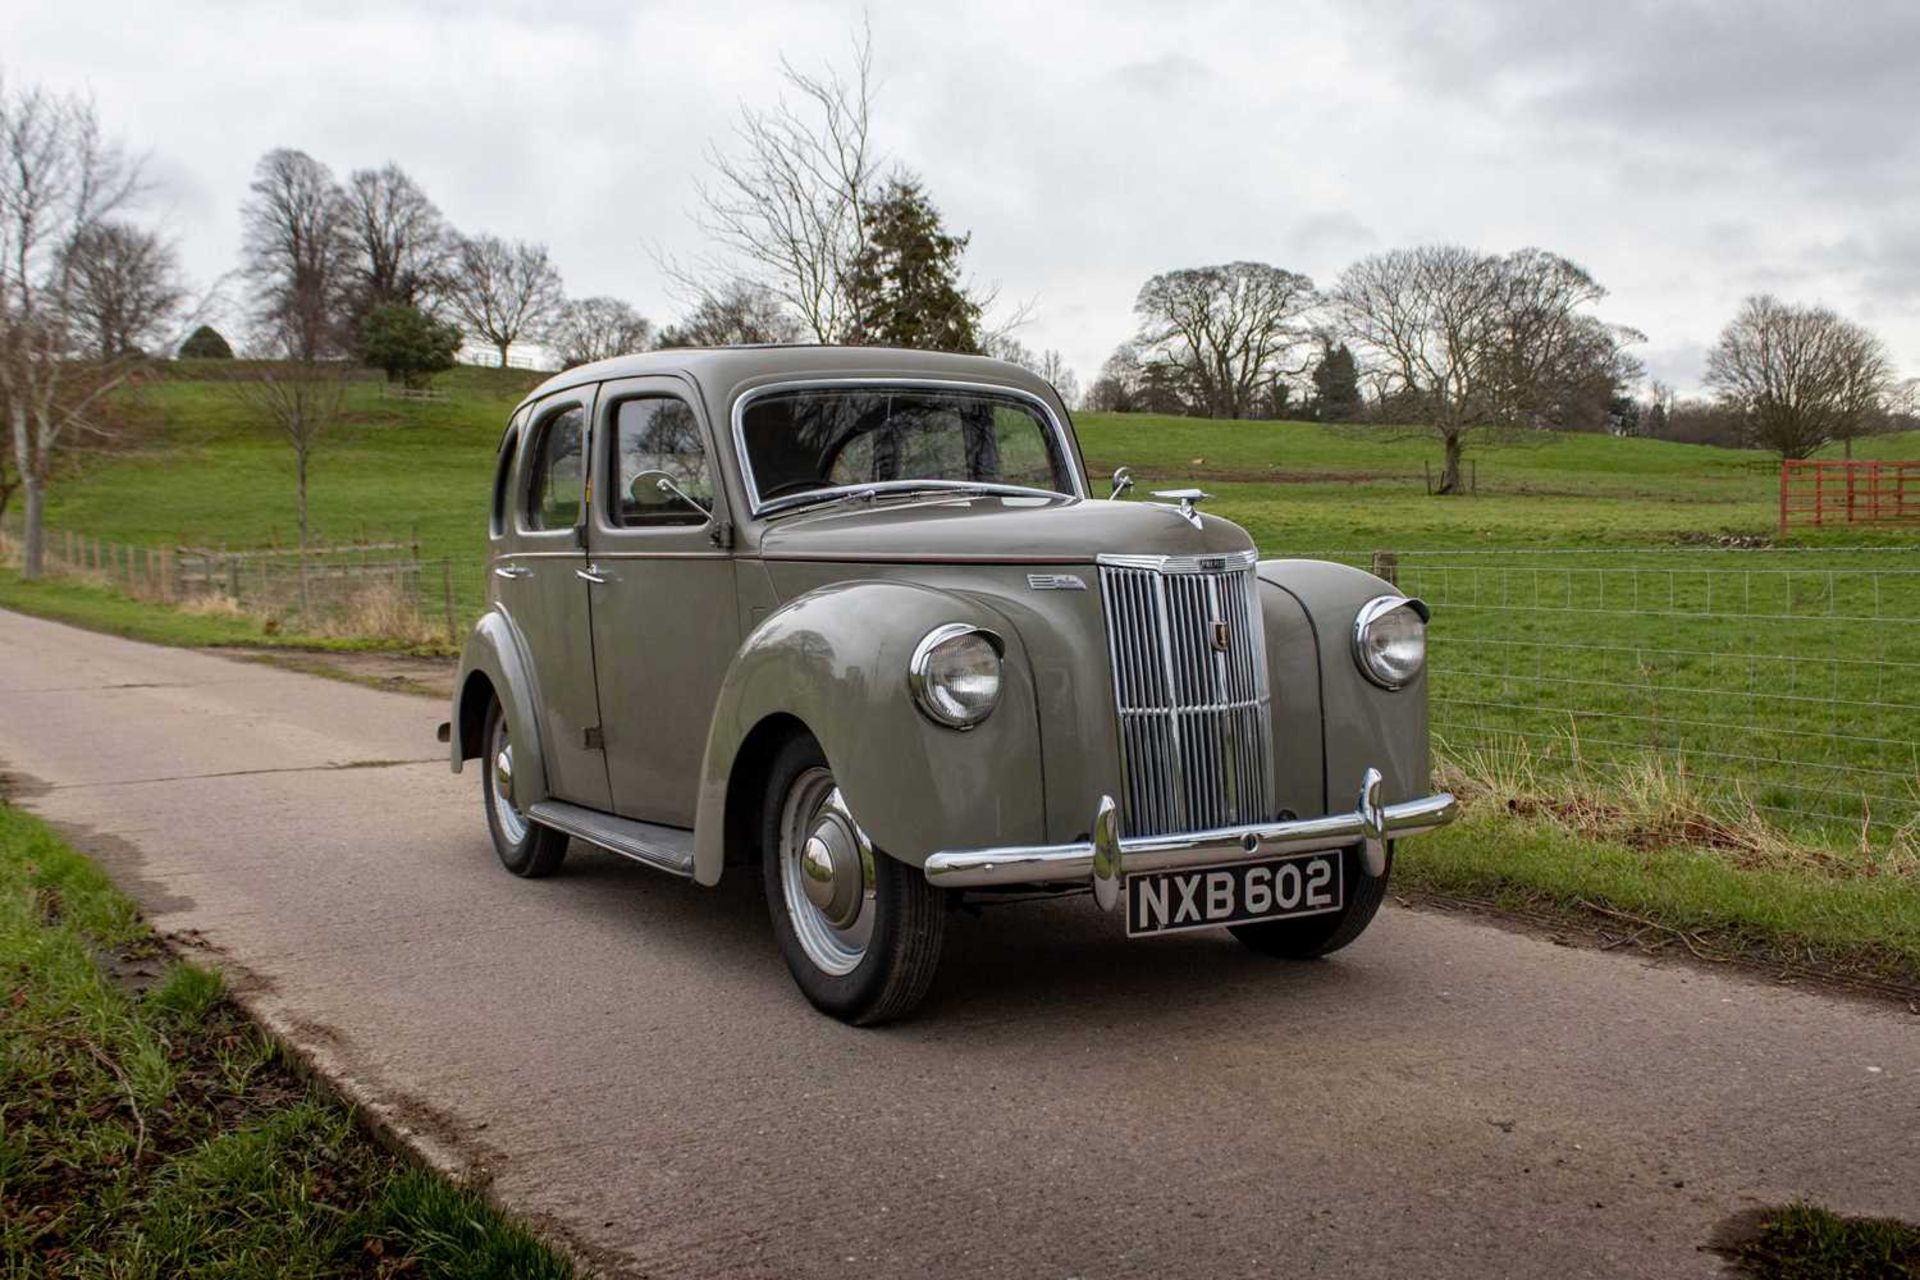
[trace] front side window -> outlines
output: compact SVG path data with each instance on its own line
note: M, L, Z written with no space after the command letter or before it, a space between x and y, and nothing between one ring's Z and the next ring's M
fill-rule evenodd
M613 517L617 524L632 527L703 525L713 505L713 484L698 420L688 403L674 397L648 397L624 401L617 406L613 442Z
M527 528L534 531L573 529L578 523L583 492L585 416L581 408L575 406L545 420L542 425L528 488Z
M1009 394L967 389L847 387L774 391L750 400L740 416L742 443L760 506L769 507L804 503L808 498L863 486L1008 488L1074 494L1065 448L1044 411L1033 402Z

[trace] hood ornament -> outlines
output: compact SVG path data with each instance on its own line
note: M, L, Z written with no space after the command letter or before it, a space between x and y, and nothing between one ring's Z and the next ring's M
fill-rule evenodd
M1202 522L1197 509L1197 504L1213 496L1198 488L1179 489L1152 491L1152 497L1179 503L1178 513L1196 529L1202 528Z

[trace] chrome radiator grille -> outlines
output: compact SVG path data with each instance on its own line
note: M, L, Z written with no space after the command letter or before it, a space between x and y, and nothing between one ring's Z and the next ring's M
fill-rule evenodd
M1125 783L1122 823L1126 835L1166 834L1264 821L1273 818L1270 713L1263 635L1254 583L1253 552L1222 556L1178 557L1102 556L1100 577L1118 714Z

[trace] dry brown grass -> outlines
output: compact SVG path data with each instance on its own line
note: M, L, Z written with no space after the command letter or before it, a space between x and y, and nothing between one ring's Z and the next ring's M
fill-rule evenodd
M1517 818L1547 822L1571 833L1649 853L1679 849L1706 852L1739 869L1778 871L1836 879L1920 876L1920 824L1912 823L1889 834L1863 826L1856 845L1821 844L1784 829L1744 795L1707 797L1679 763L1652 755L1632 765L1609 765L1603 777L1580 771L1570 778L1557 771L1536 770L1530 749L1502 742L1497 748L1442 751L1437 770L1443 784L1470 805L1498 805Z
M417 647L445 641L444 629L423 616L404 587L396 581L373 581L337 596L330 606L301 628L302 632L324 638L369 639L404 647Z
M177 607L181 612L198 617L244 618L250 616L240 604L224 593L209 593L191 597L181 602Z

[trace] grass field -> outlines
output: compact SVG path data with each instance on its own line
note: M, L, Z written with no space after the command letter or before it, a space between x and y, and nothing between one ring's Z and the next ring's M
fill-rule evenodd
M1452 776L1493 804L1523 808L1543 832L1567 838L1550 858L1503 843L1498 867L1450 842L1408 859L1409 872L1446 891L1493 896L1536 887L1618 903L1630 882L1658 887L1643 906L1800 937L1829 909L1837 922L1826 941L1912 929L1910 890L1920 849L1920 529L1825 530L1776 548L1725 550L1714 542L1766 543L1774 533L1777 472L1766 454L1653 441L1548 434L1473 449L1474 496L1428 497L1422 467L1440 460L1436 443L1399 430L1082 413L1076 421L1097 493L1114 465L1131 466L1140 489L1197 483L1216 495L1207 508L1244 524L1267 555L1325 555L1365 565L1381 549L1399 554L1399 585L1432 603L1433 725ZM387 401L374 380L359 384L313 466L313 501L318 539L401 541L428 563L446 559L461 616L478 609L484 592L483 533L495 447L506 416L536 375L464 368L451 377L447 402ZM176 372L137 391L123 407L133 446L91 459L53 494L49 525L132 544L267 547L291 539L291 451L253 424L221 383ZM125 600L101 583L22 584L0 572L0 603L172 643L304 643L314 638L265 629L259 617L182 616ZM1702 850L1754 893L1699 897L1703 864L1665 861L1671 851ZM1770 905L1779 876L1804 878L1821 902L1790 920ZM1861 457L1920 457L1920 435L1863 441ZM422 647L444 644L437 591L421 582L432 623Z
M1431 500L1424 491L1421 464L1439 461L1437 444L1391 428L1341 428L1302 423L1223 423L1142 415L1080 414L1076 422L1097 493L1115 465L1131 465L1142 488L1196 481L1217 495L1208 508L1243 523L1269 554L1335 550L1580 546L1647 547L1705 533L1772 534L1778 488L1767 454L1587 435L1535 437L1474 450L1479 496ZM53 492L49 526L125 543L249 547L290 544L295 526L291 450L252 421L222 382L173 375L135 390L119 410L132 430L132 447L95 458ZM319 447L311 480L317 540L418 539L424 558L480 556L493 457L508 412L538 376L517 371L463 368L449 375L450 399L436 404L383 400L376 379L354 385L346 419ZM1920 438L1908 434L1863 442L1861 456L1920 457ZM1823 533L1820 543L1920 542L1920 532Z
M132 1280L193 1275L251 1279L315 1277L563 1278L575 1274L569 1263L471 1192L403 1162L373 1141L339 1102L292 1071L277 1049L223 995L219 975L173 959L99 870L23 812L0 802L0 1274Z

